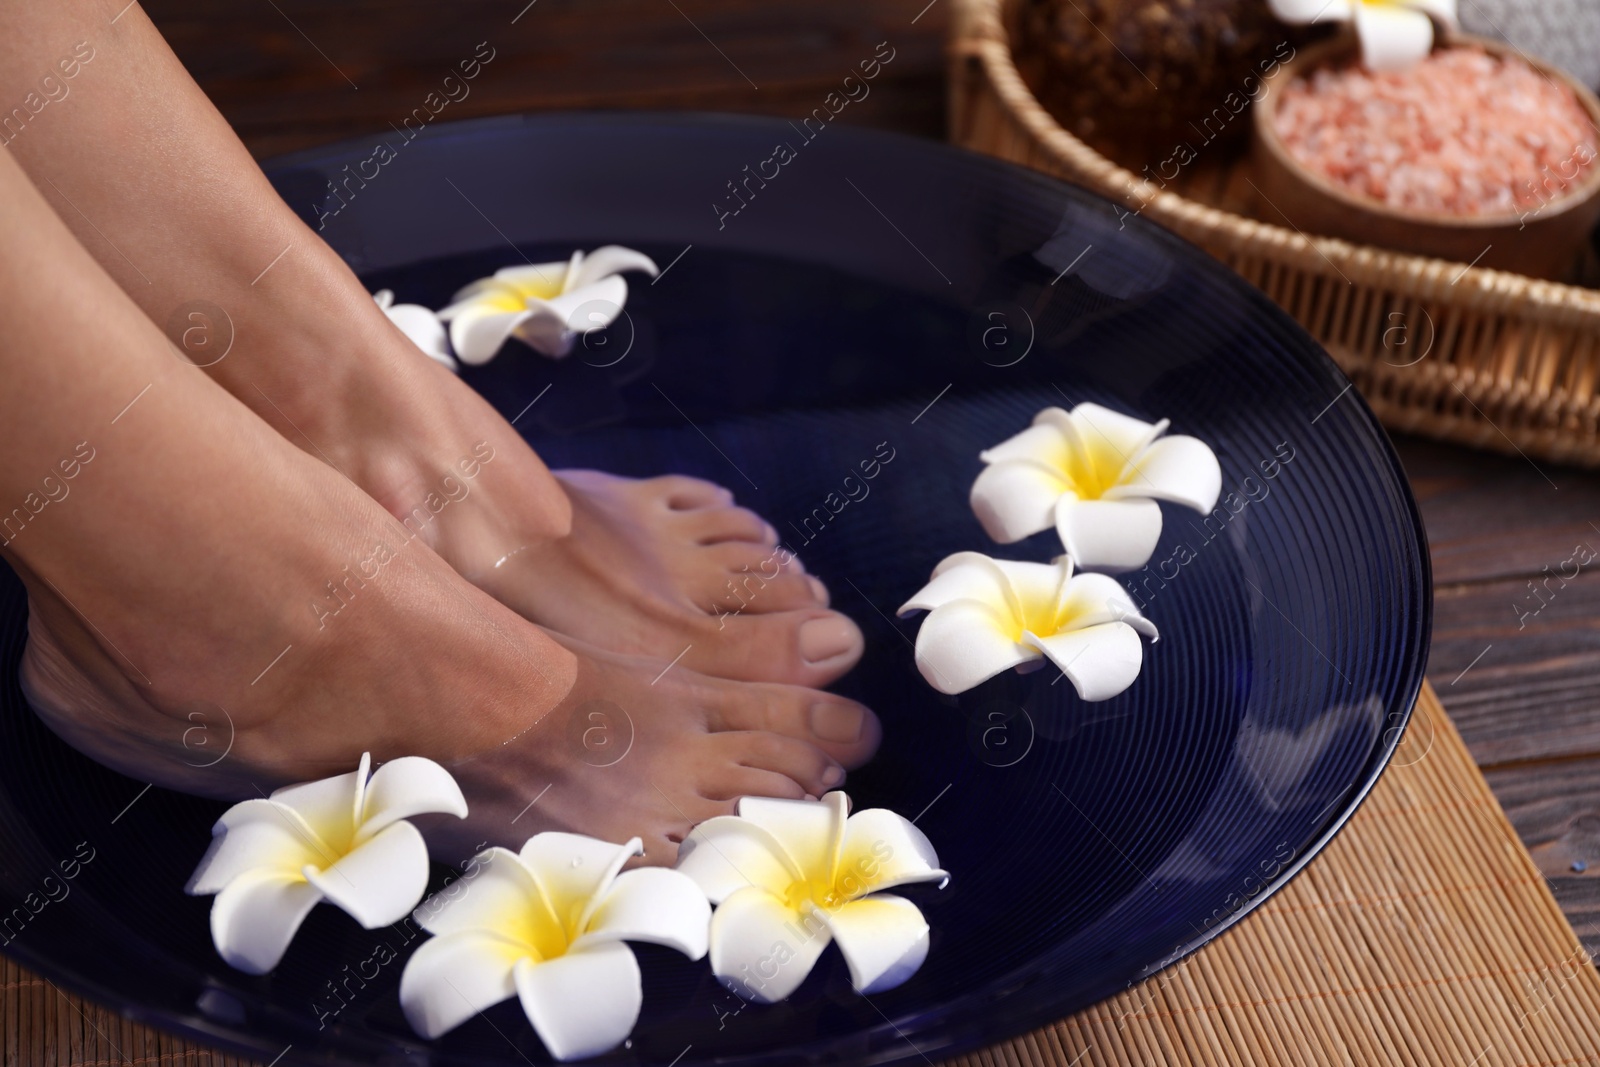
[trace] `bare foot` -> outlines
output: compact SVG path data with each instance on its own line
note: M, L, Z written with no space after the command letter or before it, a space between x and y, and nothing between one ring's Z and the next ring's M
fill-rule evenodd
M598 645L681 662L686 667L726 678L823 686L851 668L862 654L862 636L853 621L828 609L828 592L779 541L773 528L754 513L734 505L732 492L708 482L677 475L636 481L592 471L557 471L572 506L572 534L518 548L468 578L520 613L561 632Z
M362 294L350 300L339 328L362 343L323 345L321 352L368 351L369 388L288 394L261 413L293 442L344 472L469 580L535 623L617 652L681 660L682 665L724 678L822 686L853 668L863 650L862 634L852 620L828 609L829 593L779 542L769 523L735 504L728 489L682 475L636 480L590 471L564 471L553 477L516 431L470 388L420 352ZM257 346L284 345L269 360L289 364L305 349L292 349L290 333L262 337Z
M874 752L881 734L869 710L842 698L798 687L731 682L570 643L577 668L571 690L548 711L532 713L519 731L479 753L462 755L462 745L410 745L382 731L368 732L356 707L347 704L341 730L311 736L287 721L240 723L206 702L164 699L159 707L47 596L30 605L30 636L20 672L27 700L54 731L94 760L143 781L226 800L248 799L295 780L327 776L353 767L360 751L434 756L451 769L469 802L468 818L421 817L434 855L454 863L489 843L515 847L541 830L560 829L620 842L636 835L645 841L645 864L672 864L680 841L698 821L733 812L737 798L748 795L793 798L816 796L836 787ZM396 663L327 662L335 677L396 668ZM53 616L66 633L58 638L46 618Z
M680 516L659 507L658 484L569 480L573 501L512 427L481 398L418 350L388 320L341 258L286 206L143 14L134 9L109 32L92 4L39 4L10 14L0 49L0 88L20 97L46 43L94 35L98 76L73 83L83 100L13 144L10 154L56 202L58 213L152 322L168 326L172 344L293 444L347 476L461 572L477 576L536 623L564 626L618 651L684 657L683 664L731 677L820 684L847 669L859 653L860 637L791 567L774 579L742 577L766 561L758 543L743 549L716 525L748 523L748 516L717 503ZM765 582L741 614L723 624L710 613L714 604L729 606L726 582L737 575L742 589ZM527 548L498 570L494 563Z
M881 738L878 722L871 712L850 700L795 686L730 682L652 661L614 655L567 641L579 657L578 678L569 696L527 733L494 750L450 766L466 790L472 810L465 821L437 817L425 828L437 855L467 857L485 842L511 844L545 828L576 831L618 842L639 835L645 843L645 863L674 863L679 843L694 825L715 815L732 813L738 796L813 797L840 786L849 770L869 759Z
M635 833L661 845L736 792L817 793L870 754L878 733L864 709L821 692L702 679L664 661L623 660L559 641L466 581L407 526L334 470L289 444L194 367L172 357L168 343L76 244L5 153L0 157L0 314L12 332L0 351L0 500L18 505L3 515L0 549L29 589L30 639L21 670L24 689L43 720L83 752L141 780L225 798L251 797L282 783L348 771L366 750L379 760L416 753L456 767L467 801L481 813L472 828L514 844L542 824L527 807L550 782L551 823L590 833ZM631 755L600 776L558 729L581 724L602 700L632 722ZM855 723L857 737L839 742L840 723ZM208 746L192 744L199 725Z

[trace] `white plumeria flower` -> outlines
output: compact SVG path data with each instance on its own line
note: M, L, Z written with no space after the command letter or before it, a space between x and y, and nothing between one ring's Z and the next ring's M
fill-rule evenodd
M390 925L405 917L423 896L429 873L428 853L420 832L405 819L430 812L466 816L467 804L452 775L433 760L407 756L388 761L369 777L370 754L363 754L357 772L277 789L269 798L248 800L231 807L213 827L213 842L185 888L191 895L217 895L211 910L211 931L218 953L234 968L262 975L277 965L309 910L324 898L339 906L368 929Z
M929 947L929 928L918 908L903 897L881 891L905 884L949 880L927 838L910 822L887 809L869 809L849 816L850 798L836 790L816 802L746 797L739 801L737 816L718 816L696 826L681 847L678 869L693 878L717 907L710 926L710 963L717 978L737 995L766 1004L787 998L805 979L830 941L837 942L850 970L854 989L865 994L891 988L907 980L923 963Z
M1284 23L1299 24L1327 21L1345 21L1353 23L1360 42L1364 67L1375 72L1406 70L1425 58L1432 50L1435 20L1452 30L1458 27L1456 0L1268 0L1273 14Z
M1080 403L1069 412L1055 406L1039 412L1030 428L979 455L987 465L971 487L971 505L987 533L999 543L1012 543L1054 526L1067 553L1079 567L1112 572L1135 569L1147 563L1160 537L1163 522L1158 500L1173 501L1206 513L1213 509L1221 489L1221 469L1212 450L1196 438L1181 435L1163 436L1170 422L1147 423L1091 403Z
M934 570L930 582L898 610L900 616L927 609L915 646L915 660L925 679L938 691L951 695L964 692L1011 667L1023 674L1043 666L1047 658L1067 676L1082 699L1093 702L1111 698L1130 686L1142 667L1141 633L1153 641L1159 638L1155 626L1140 615L1121 586L1110 576L1074 573L1070 557L1062 556L1050 564L996 560L974 551L947 556Z
M561 1061L596 1055L622 1044L635 1025L642 1002L641 974L628 940L666 945L696 960L706 955L710 907L702 890L684 874L658 867L619 872L627 860L644 852L638 837L622 846L571 833L543 832L529 839L518 854L503 848L488 848L473 861L478 868L468 888L455 899L431 898L415 911L415 921L436 936L422 945L406 964L399 996L407 1020L420 1035L432 1039L458 1026L476 1014L515 995L549 1053Z
M452 304L439 312L439 318L449 323L450 338L457 357L472 366L488 362L512 335L548 357L560 358L570 354L576 335L608 326L621 312L629 292L622 271L639 270L654 276L660 272L649 256L621 246L607 245L586 254L576 250L570 261L508 267L497 271L492 277L478 280L455 294ZM579 311L584 311L583 323L572 321Z
M445 328L436 314L422 305L410 304L395 305L393 290L385 289L374 294L374 300L387 317L425 354L453 371L458 369L455 359L451 356Z

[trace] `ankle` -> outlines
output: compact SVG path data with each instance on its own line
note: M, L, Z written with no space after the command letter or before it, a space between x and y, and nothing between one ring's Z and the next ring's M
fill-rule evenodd
M322 242L310 241L293 285L259 296L235 326L243 349L210 369L218 380L297 447L339 470L462 572L483 572L509 554L568 535L572 514L566 494L527 444L481 397L419 351L385 316L348 268Z

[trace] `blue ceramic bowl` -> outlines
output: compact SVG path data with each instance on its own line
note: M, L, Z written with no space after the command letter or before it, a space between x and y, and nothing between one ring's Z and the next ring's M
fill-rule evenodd
M644 947L645 1008L631 1042L607 1063L693 1064L929 1061L1026 1031L1149 976L1217 935L1295 874L1347 820L1393 752L1423 677L1431 602L1425 539L1399 464L1373 416L1319 346L1259 293L1186 243L1071 185L936 144L839 128L812 135L783 121L682 116L570 115L489 120L431 128L368 178L377 138L301 155L271 168L280 191L377 288L438 308L457 287L496 268L614 242L646 250L667 270L654 285L635 275L625 318L557 363L515 345L467 376L554 466L583 464L632 475L683 472L721 481L772 522L868 635L865 659L838 687L873 706L885 721L882 753L847 786L858 802L916 816L953 876L949 888L912 890L934 931L926 965L902 987L863 999L832 949L789 1003L743 1006L699 964ZM0 931L6 951L64 985L158 1025L282 1061L516 1065L548 1058L513 1000L434 1043L417 1040L400 1017L395 988L412 943L401 930L364 931L335 908L317 908L275 973L254 979L223 966L208 941L207 902L181 893L222 805L143 787L80 758L35 722L13 682L26 614L18 585L0 588L0 635L9 670L0 725L0 898L27 914ZM931 691L911 663L916 623L892 616L943 555L965 548L1042 561L1058 552L1053 533L999 549L987 540L966 504L980 450L1023 428L1039 408L1092 400L1207 440L1221 460L1225 498L1209 519L1172 507L1151 566L1122 579L1162 632L1132 688L1106 703L1083 704L1053 670L1002 677L955 699ZM85 849L92 855L60 896L43 879Z

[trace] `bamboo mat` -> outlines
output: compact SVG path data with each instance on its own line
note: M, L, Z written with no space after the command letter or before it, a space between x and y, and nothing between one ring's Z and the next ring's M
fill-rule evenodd
M1424 687L1410 731L1396 758L1345 830L1280 893L1206 948L1164 972L1086 1011L1007 1043L952 1061L951 1067L1082 1067L1129 1064L1221 1065L1454 1065L1458 1067L1553 1067L1600 1062L1600 973L1593 968L1429 687ZM243 1067L247 1062L141 1026L67 994L7 960L0 964L0 1054L6 1067Z

